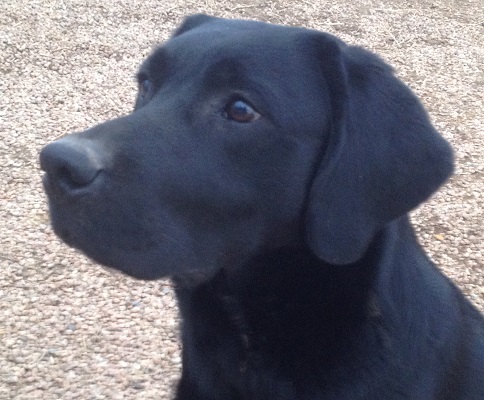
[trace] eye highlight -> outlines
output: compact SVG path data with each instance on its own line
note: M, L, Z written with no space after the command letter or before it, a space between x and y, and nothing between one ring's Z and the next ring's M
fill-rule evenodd
M253 107L243 100L238 99L238 100L233 101L225 108L224 116L228 119L241 123L247 123L252 122L260 118L261 115L256 111Z
M141 79L138 84L138 90L139 94L142 98L146 96L151 90L153 85L152 84L151 80L147 79Z

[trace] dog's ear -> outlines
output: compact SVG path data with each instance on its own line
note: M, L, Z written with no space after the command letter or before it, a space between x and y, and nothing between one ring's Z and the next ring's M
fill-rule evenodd
M172 37L178 36L184 33L201 25L216 19L217 18L204 14L194 14L190 16L186 17L179 27L173 33Z
M409 88L394 76L392 69L376 56L360 48L347 46L330 35L312 32L310 41L329 94L331 106L331 126L328 133L328 142L310 191L306 217L307 242L316 255L325 261L334 264L348 264L356 261L363 256L374 236L384 225L406 213L428 198L449 176L453 169L453 156L450 146L433 127L423 106Z

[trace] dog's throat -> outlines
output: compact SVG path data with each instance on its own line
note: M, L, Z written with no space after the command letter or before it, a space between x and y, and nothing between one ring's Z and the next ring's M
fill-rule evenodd
M348 332L354 332L369 320L381 317L377 297L369 290L370 282L364 280L371 276L361 265L347 268L323 265L315 258L312 264L307 261L313 256L303 252L296 257L288 257L282 252L260 260L260 264L251 263L255 267L251 270L244 269L243 274L239 275L235 272L222 270L210 281L209 290L225 316L225 323L231 326L230 330L239 347L239 370L244 373L250 363L251 354L258 354L263 349L273 356L280 354L288 354L287 349L303 343L309 357L313 347L322 359L332 346L342 347ZM305 265L306 269L301 271L300 264Z

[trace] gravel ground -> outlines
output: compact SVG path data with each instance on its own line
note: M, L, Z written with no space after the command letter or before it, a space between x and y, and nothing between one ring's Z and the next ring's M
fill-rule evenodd
M168 399L179 372L180 360L177 332L177 311L171 284L167 281L145 283L107 273L58 241L50 229L37 161L40 148L55 137L131 111L135 93L134 74L138 65L154 45L165 39L185 14L202 11L222 16L256 18L279 23L309 26L334 33L349 42L360 44L379 53L395 66L400 76L421 96L438 128L455 146L458 164L455 177L433 199L413 215L422 242L442 269L457 282L477 307L484 308L483 234L484 172L483 102L484 82L484 0L385 1L369 0L309 1L113 0L4 0L0 4L0 163L2 170L0 205L0 399Z

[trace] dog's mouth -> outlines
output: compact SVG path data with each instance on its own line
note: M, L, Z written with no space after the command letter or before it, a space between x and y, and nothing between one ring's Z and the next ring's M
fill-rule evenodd
M176 239L175 235L147 227L141 224L142 219L135 219L132 214L127 214L119 211L118 207L111 201L108 207L97 207L97 203L91 199L84 197L74 200L53 195L48 190L49 183L48 178L44 182L48 194L51 225L56 235L67 245L80 251L112 275L124 274L140 280L153 280L175 276L177 282L180 287L192 287L206 281L212 276L214 267L204 271L200 261L195 259L193 252L183 241ZM200 268L192 269L194 265Z

